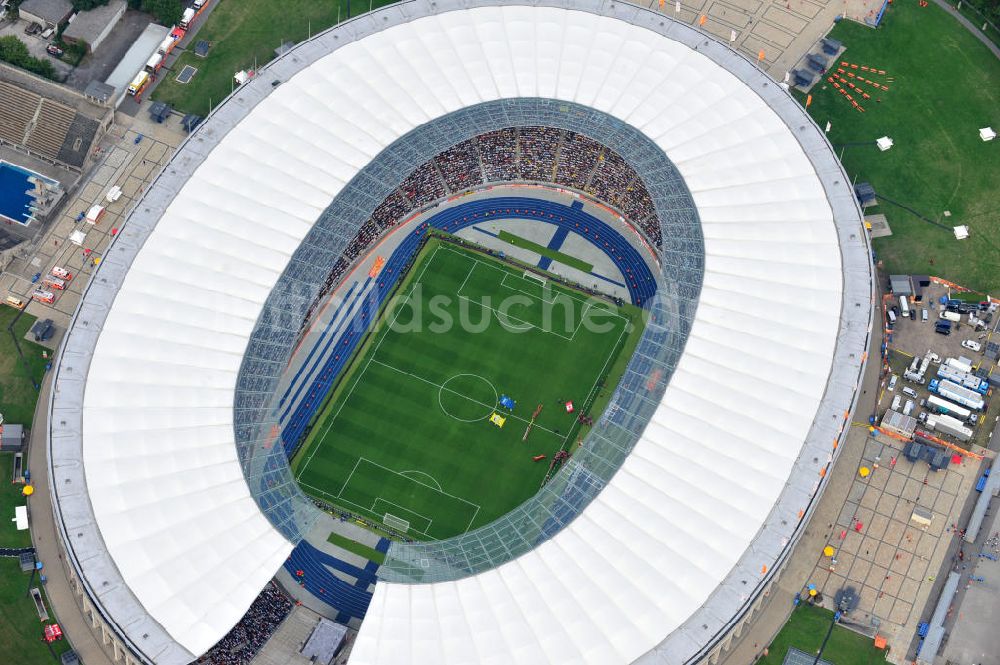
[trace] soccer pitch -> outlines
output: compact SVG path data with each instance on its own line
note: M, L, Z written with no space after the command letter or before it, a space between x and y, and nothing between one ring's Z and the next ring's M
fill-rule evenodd
M384 308L374 331L319 414L307 440L293 461L293 471L302 489L321 500L403 531L417 539L439 539L461 534L505 514L539 490L555 452L577 448L581 412L595 419L609 398L638 342L643 324L641 309L630 305L620 306L550 283L494 259L435 239L428 243L399 292ZM517 403L512 411L499 404L505 394ZM524 434L538 406L542 406L525 441ZM501 428L490 420L493 413L507 419ZM564 402L573 401L576 412L568 414Z

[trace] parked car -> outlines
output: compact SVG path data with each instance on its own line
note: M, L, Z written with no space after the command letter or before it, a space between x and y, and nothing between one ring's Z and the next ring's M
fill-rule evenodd
M965 348L976 352L980 351L982 347L980 343L970 339L962 341L961 345Z
M40 33L43 29L41 25L32 21L25 29L24 32L29 35L34 35Z
M892 308L892 310L896 317L900 317L901 311L899 307L894 305Z
M61 58L64 54L64 50L53 44L49 44L46 48L46 51L51 55Z
M897 375L893 374L889 382L888 387L888 391L894 391L897 383L898 377Z
M912 307L909 311L909 317L910 319L915 321L916 319L916 309Z
M922 322L927 322L929 318L928 308L923 308L921 312L921 318Z

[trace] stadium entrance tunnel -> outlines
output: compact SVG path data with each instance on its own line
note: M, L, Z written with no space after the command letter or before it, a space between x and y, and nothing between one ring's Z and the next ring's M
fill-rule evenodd
M389 229L373 225L373 218L429 160L476 136L518 128L550 128L603 145L628 172L638 174L656 213L646 221L656 225L643 234L660 242L656 275L628 241L577 207L515 199L483 199L443 211L434 223L450 233L479 215L496 213L563 224L598 242L628 277L629 298L647 310L647 325L606 410L564 468L533 497L497 521L459 536L429 543L393 543L378 574L382 580L432 582L464 577L506 563L552 536L576 517L607 483L627 457L653 413L680 358L696 311L704 270L704 245L696 208L681 175L659 147L631 125L598 110L570 102L536 98L514 98L477 104L432 120L395 141L365 166L331 202L302 242L266 302L247 347L237 385L234 415L239 457L252 494L273 525L294 543L300 542L319 516L318 509L295 483L288 461L373 319L372 307L361 307L350 338L291 403L276 390L292 352L318 303ZM389 296L422 244L428 226L426 222L405 237L377 277L363 282L379 304ZM481 413L468 414L463 407L461 417L482 417ZM274 445L276 431L284 445Z

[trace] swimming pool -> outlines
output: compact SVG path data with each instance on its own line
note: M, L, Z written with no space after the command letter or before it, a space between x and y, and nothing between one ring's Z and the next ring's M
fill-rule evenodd
M0 160L0 217L25 226L29 225L35 219L34 214L36 209L34 192L38 189L58 186L58 182L14 164Z

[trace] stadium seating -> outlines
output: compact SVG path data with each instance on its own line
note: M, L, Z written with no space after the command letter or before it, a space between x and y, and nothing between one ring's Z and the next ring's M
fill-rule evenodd
M28 127L35 115L41 98L36 94L0 81L0 140L20 145L24 142Z
M363 619L371 601L372 593L367 591L368 583L375 581L374 570L364 570L363 587L356 586L337 577L330 569L331 560L336 561L336 559L311 545L306 541L302 541L293 551L283 567L307 591L340 611L337 620L345 623L351 618Z
M35 124L26 142L27 148L53 159L57 158L76 115L73 109L47 99L42 99Z

